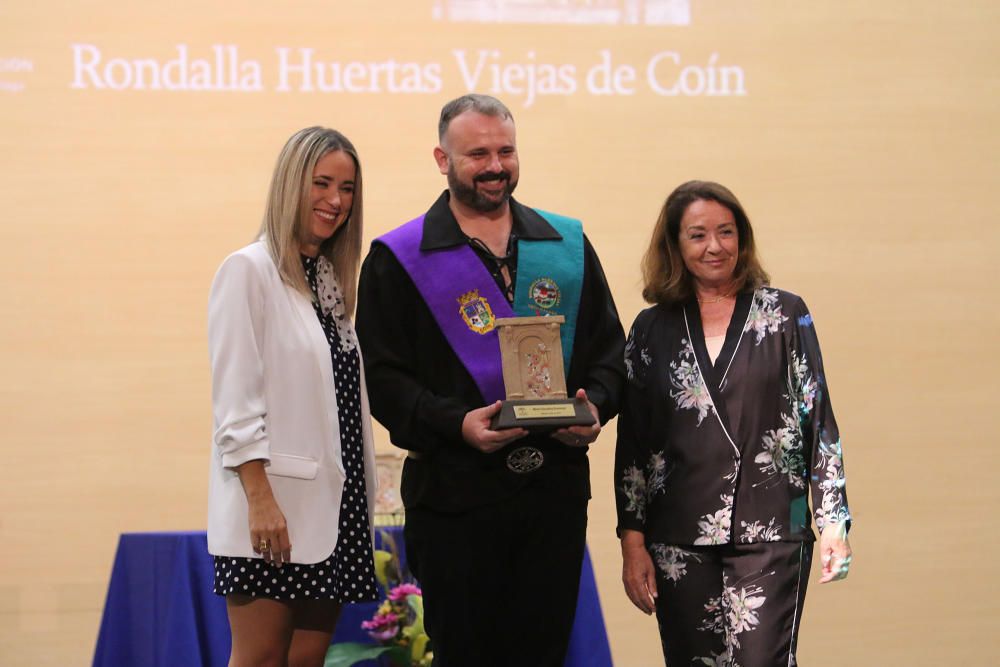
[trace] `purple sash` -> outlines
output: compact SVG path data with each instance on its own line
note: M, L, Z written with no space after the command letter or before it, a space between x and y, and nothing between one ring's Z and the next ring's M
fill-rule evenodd
M390 249L413 281L450 345L477 385L487 405L505 397L501 357L495 323L495 318L515 316L512 308L475 252L467 245L429 251L420 251L425 216L421 216L376 239Z

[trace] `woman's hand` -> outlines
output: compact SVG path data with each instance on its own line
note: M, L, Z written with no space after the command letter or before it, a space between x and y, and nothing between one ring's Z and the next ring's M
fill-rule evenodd
M279 567L290 560L290 551L291 547L285 518L274 497L262 461L254 460L245 463L236 468L247 497L249 528L251 543L254 552L262 555L264 559Z
M821 532L819 543L822 576L819 583L824 583L841 580L847 577L852 559L852 551L846 533L846 526L843 522L826 524Z
M286 522L285 518L272 495L266 498L262 498L249 504L249 524L251 539L255 552L261 554L264 559L276 565L280 568L285 562L289 562L291 545L289 540Z
M573 447L582 447L594 443L601 431L600 419L597 408L588 398L585 390L581 388L576 391L575 400L585 402L594 419L594 423L590 426L573 426L556 430L551 436L565 445Z
M623 564L623 580L625 591L632 602L637 608L648 615L655 611L655 599L657 595L657 590L654 564L644 544L644 534L634 530L623 530L621 540Z

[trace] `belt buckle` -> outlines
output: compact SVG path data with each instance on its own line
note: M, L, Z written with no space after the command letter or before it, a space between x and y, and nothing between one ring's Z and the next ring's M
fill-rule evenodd
M542 451L534 447L526 446L522 446L512 451L506 458L506 465L509 470L515 473L522 474L531 472L541 467L544 462L544 456Z

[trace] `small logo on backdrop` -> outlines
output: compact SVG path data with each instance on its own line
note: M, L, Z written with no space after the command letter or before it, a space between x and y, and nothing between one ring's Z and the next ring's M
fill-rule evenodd
M0 54L0 93L4 92L9 93L20 93L26 89L26 83L23 79L34 72L34 64L30 59L14 56L7 56Z
M561 292L556 282L550 278L543 277L537 279L530 284L529 289L529 298L535 303L537 307L543 311L547 311L559 305L561 298Z
M485 334L493 330L495 326L495 318L491 308L486 298L480 296L478 290L473 290L461 295L457 300L460 305L460 314L467 325L471 330L481 334Z
M435 0L432 7L432 16L435 20L462 23L578 24L589 25L690 25L690 0Z

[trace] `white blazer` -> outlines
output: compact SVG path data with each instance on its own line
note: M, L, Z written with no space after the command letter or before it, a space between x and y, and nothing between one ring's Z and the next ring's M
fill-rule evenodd
M208 335L211 365L214 432L210 474L208 518L208 548L212 555L255 557L249 532L247 499L233 468L253 459L264 459L269 482L288 526L292 563L317 563L332 555L337 542L341 499L345 480L330 346L310 300L281 279L263 241L258 241L228 256L215 275L209 299ZM365 476L370 526L376 488L374 450L363 368L361 372L361 402Z

